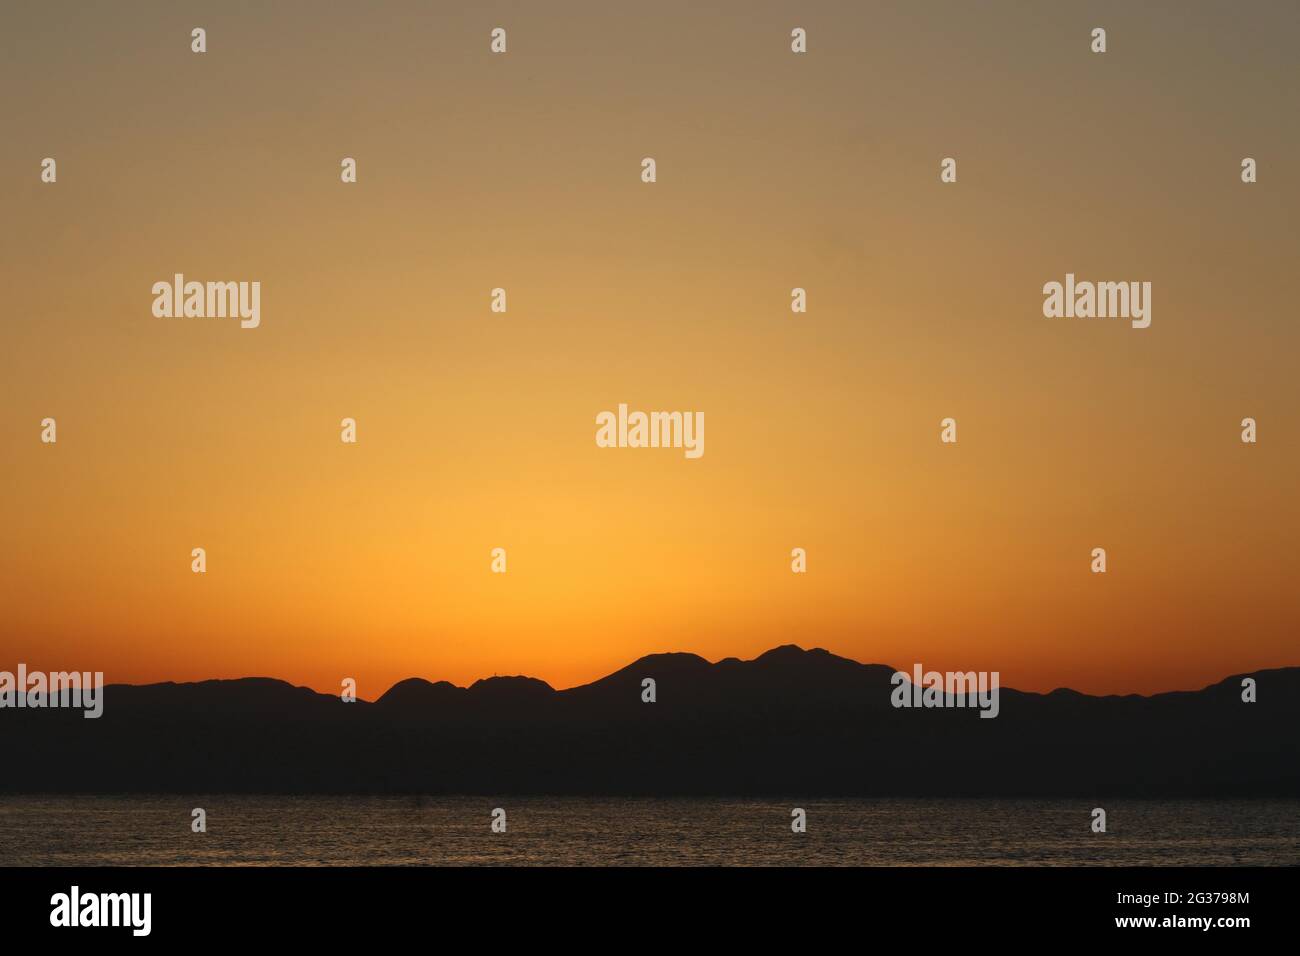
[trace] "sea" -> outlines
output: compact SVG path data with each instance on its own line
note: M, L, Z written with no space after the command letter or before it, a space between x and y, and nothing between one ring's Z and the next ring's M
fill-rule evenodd
M579 797L208 795L0 796L0 866L930 866L1216 866L1300 864L1300 800L1105 800L1105 833L1093 831L1095 803L1087 800L883 799L585 798ZM805 832L792 829L802 809ZM200 809L206 832L194 831Z

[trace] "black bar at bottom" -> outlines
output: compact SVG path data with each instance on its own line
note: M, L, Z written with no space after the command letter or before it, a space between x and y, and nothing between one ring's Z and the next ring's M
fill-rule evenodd
M1279 932L1292 920L1283 914L1294 872L1283 868L1150 868L725 869L161 868L61 868L0 870L0 917L6 942L33 935L86 942L202 941L369 942L431 932L447 946L457 945L445 933L490 933L494 944L509 936L531 945L614 932L624 941L663 939L666 933L769 942L774 936L810 939L832 929L864 940L926 938L932 933L968 931L984 941L1105 935L1187 939L1191 934L1228 944L1255 930ZM116 894L148 894L148 936L136 932L144 927L144 898ZM100 920L119 926L71 925ZM75 885L78 914L72 916Z

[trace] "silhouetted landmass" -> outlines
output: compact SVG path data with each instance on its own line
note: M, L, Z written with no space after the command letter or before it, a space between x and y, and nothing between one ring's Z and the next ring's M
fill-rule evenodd
M860 664L825 652L783 645L749 662L732 658L712 664L692 654L651 655L592 684L561 691L529 677L490 678L466 688L418 679L402 680L375 702L351 702L266 678L141 686L108 685L103 717L88 721L76 710L0 710L1 790L11 792L194 792L403 793L880 796L1300 796L1300 667L1251 672L1193 692L1097 697L1062 689L1045 695L1002 689L998 718L982 720L975 708L897 709L890 705L892 667ZM1241 676L1258 680L1258 703L1241 702ZM657 681L657 702L642 702L642 679Z

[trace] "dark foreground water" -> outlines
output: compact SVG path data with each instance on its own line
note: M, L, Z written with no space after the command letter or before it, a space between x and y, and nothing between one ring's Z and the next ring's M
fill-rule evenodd
M1090 828L1093 803L1083 800L814 800L801 803L734 799L307 797L206 795L80 797L0 796L0 865L594 865L1300 865L1300 801L1105 801L1108 833L1095 835ZM207 810L207 833L193 833L190 814L196 806ZM791 808L807 810L807 833L791 833ZM497 806L506 810L506 833L491 832L491 812Z

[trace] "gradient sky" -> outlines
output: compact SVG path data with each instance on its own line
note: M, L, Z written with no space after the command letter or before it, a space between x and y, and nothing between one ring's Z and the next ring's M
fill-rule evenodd
M526 673L568 687L660 650L747 657L788 641L902 668L999 670L1007 686L1123 693L1198 687L1235 672L1300 663L1296 563L1300 328L1296 316L1300 8L1296 4L624 3L540 3L224 4L6 4L0 36L0 249L6 305L0 331L0 668L103 670L110 682L271 675L334 693L348 676L368 699L409 675L464 683L495 673ZM706 455L596 448L594 415L617 406L705 411ZM1043 318L1041 286L1070 271L1083 279L1152 281L1153 324ZM153 317L151 284L179 272L198 280L261 280L262 325ZM489 55L488 31L509 30L509 53ZM809 30L809 54L789 53L791 27ZM1108 28L1109 53L1089 53L1091 27ZM342 417L359 420L359 445L339 442ZM1090 549L1108 549L1109 573L1089 574ZM341 157L358 159L359 183L339 183ZM791 287L808 289L809 313L790 314ZM1243 416L1259 420L1258 445L1238 440ZM958 419L958 445L939 444L943 417ZM1259 183L1240 183L1241 157L1258 159ZM939 184L942 157L958 159L958 183ZM207 28L209 53L190 53L191 27ZM58 445L39 442L43 417L58 418ZM509 313L488 312L494 286L508 289ZM508 574L489 573L491 548L508 550ZM641 157L657 158L659 182L639 182ZM38 181L43 157L58 159L58 184ZM208 574L190 573L191 548L207 548ZM809 551L807 575L789 571L794 546Z

